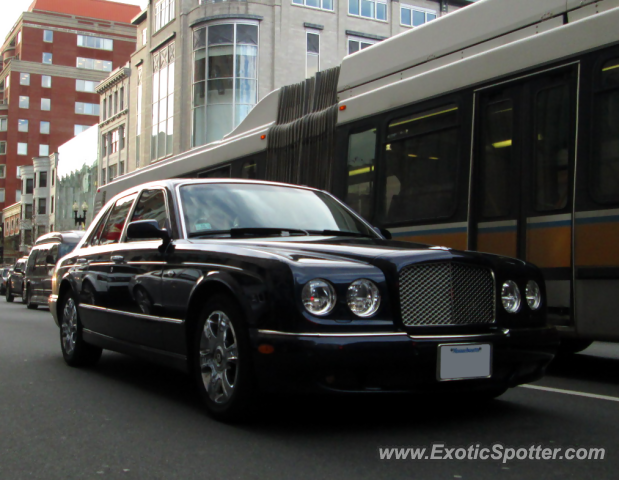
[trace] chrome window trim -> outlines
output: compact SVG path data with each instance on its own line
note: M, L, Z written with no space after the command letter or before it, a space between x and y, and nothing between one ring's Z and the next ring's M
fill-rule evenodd
M180 324L184 324L186 322L181 319L174 319L166 317L155 316L149 315L130 312L121 311L93 305L83 303L78 306L91 310L92 310L110 313L119 314L126 316L137 318L168 323Z

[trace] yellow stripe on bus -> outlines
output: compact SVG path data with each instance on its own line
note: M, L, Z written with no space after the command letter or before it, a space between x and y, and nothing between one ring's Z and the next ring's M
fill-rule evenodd
M613 222L599 223L581 225L577 225L575 232L575 261L577 266L610 266L619 265L619 223Z

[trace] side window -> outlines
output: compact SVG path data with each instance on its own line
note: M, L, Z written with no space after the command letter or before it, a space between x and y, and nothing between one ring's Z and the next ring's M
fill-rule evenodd
M591 195L596 202L604 204L619 203L619 58L607 61L598 73L597 91L594 97L594 113L592 129L593 135L593 146L590 181L589 187Z
M388 224L433 218L444 218L452 215L455 208L458 167L458 146L459 130L457 105L451 104L394 120L389 124L385 149L385 174L383 178L382 221Z
M30 253L26 265L22 266L22 268L26 267L27 273L27 274L31 274L33 271L35 267L36 255L37 257L38 252L39 251L35 250Z
M112 209L108 217L106 224L102 231L99 241L100 245L110 244L119 242L129 211L137 195L138 194L133 194L118 200Z
M37 269L39 268L43 268L47 267L46 258L50 250L49 247L45 247L43 248L42 248L37 251L36 260L36 265Z
M82 245L82 248L86 248L86 247L98 245L101 234L103 229L105 225L106 220L109 215L109 212L106 212L101 218L98 223L96 227L91 234L90 238Z
M349 136L347 169L348 167L348 187L345 202L358 213L365 218L370 218L373 213L372 203L373 199L376 141L376 129L372 128L362 132L354 133Z
M164 191L158 189L156 190L146 190L142 192L131 219L131 222L141 220L157 220L160 229L165 228L165 224L167 217L166 205L165 200Z
M50 256L51 263L46 261L47 268L48 267L54 267L59 258L59 246L58 244L54 244L50 249L47 255L49 258Z

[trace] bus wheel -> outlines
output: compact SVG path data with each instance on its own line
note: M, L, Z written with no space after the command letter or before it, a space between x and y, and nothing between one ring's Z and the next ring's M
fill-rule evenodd
M569 338L562 338L559 348L558 353L565 355L574 354L582 351L589 347L593 342L592 340Z

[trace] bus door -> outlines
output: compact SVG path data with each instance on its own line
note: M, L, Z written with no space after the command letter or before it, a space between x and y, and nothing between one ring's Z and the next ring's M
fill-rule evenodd
M476 250L520 258L532 262L541 268L546 279L550 322L559 325L572 325L572 279L573 175L576 116L577 68L571 67L543 73L476 92L475 132L469 247Z

